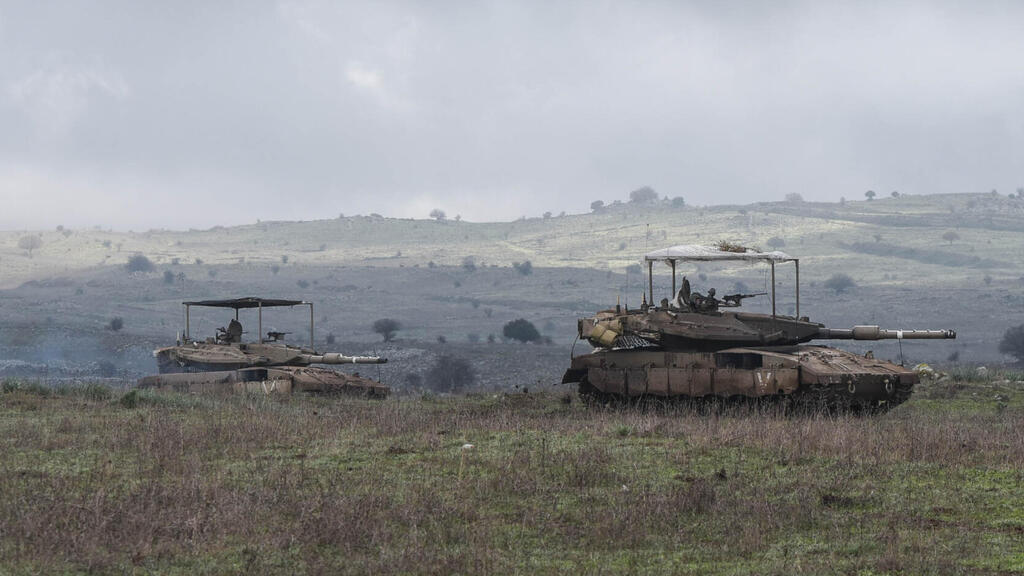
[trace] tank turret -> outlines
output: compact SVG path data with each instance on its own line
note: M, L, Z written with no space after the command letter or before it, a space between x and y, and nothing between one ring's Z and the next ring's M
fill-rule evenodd
M817 340L955 339L954 330L897 330L861 325L850 328L830 328L800 316L799 260L781 252L761 252L728 244L717 246L677 246L645 254L649 280L640 309L625 310L617 306L578 321L578 336L595 347L595 352L574 358L562 382L578 382L582 394L613 397L649 395L674 396L826 397L829 405L849 400L872 406L892 406L906 399L917 375L899 365L807 343ZM693 292L685 275L676 292L678 263L693 262L723 261L764 262L770 266L770 291L752 294L733 294L717 298L713 288L705 294ZM795 316L776 313L776 264L792 263L795 271ZM654 304L653 265L661 261L672 267L672 296ZM770 297L771 314L740 311L743 300L761 295Z

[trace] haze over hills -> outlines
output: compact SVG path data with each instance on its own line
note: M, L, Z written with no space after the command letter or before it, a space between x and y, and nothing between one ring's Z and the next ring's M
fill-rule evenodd
M887 273L896 270L912 271L897 282L924 285L977 278L980 271L995 278L1016 279L1024 270L1024 199L988 194L889 197L840 203L774 202L737 206L679 207L669 202L613 204L591 213L488 223L383 218L373 215L300 222L264 221L249 225L184 231L160 230L121 233L98 230L0 231L0 288L11 288L23 282L83 270L122 265L134 254L143 254L159 266L194 263L198 259L208 265L272 265L287 257L288 263L312 266L361 265L392 267L434 264L458 266L468 257L480 264L506 266L529 259L534 266L586 268L619 271L638 261L644 251L674 244L709 244L724 240L750 246L783 249L804 260L819 276L844 271L870 283L885 282ZM17 243L28 235L38 235L42 244L30 254ZM942 238L951 231L955 239Z
M317 303L317 346L324 347L329 333L347 353L386 352L397 360L386 368L397 381L427 365L430 356L453 350L477 363L483 382L497 387L558 379L576 332L576 319L617 302L638 305L645 285L637 265L645 251L678 244L729 242L785 251L801 259L801 313L827 325L880 324L893 328L952 328L960 333L956 342L904 342L909 362L1008 362L996 349L1006 328L1024 323L1024 200L991 193L889 197L839 203L775 202L736 206L683 207L670 201L613 204L590 213L489 223L354 216L306 222L265 221L243 226L202 230L121 233L97 230L0 231L0 357L61 373L89 372L103 358L128 378L153 370L150 350L169 343L179 329L182 300L257 295L303 298ZM762 291L769 283L763 268L701 266L681 269L699 289ZM525 346L500 342L503 324L515 318L528 318L552 341L548 346ZM397 318L403 326L396 344L382 345L370 325L381 317ZM793 273L779 268L780 313L793 314ZM825 287L825 281L839 272L853 277L855 287L840 293ZM655 290L659 299L671 289L667 267L658 267ZM128 272L125 263L142 254L154 265L150 271ZM196 330L211 332L225 320L199 316ZM270 321L273 329L294 330L285 316ZM744 308L765 310L764 297L745 301ZM887 345L880 353L892 358L901 350ZM112 318L122 318L122 330L108 329Z

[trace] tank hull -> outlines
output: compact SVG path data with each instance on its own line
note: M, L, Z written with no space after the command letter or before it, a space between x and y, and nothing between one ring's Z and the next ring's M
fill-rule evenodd
M139 388L165 388L188 393L239 392L270 394L288 394L300 392L308 393L353 395L374 398L385 398L390 390L387 386L367 378L317 367L301 367L280 366L276 367L257 367L232 370L168 373L144 377L138 383Z
M893 363L822 346L798 345L779 347L733 348L710 352L690 351L682 352L658 350L601 350L573 358L571 367L563 376L563 383L578 383L582 396L603 399L625 399L645 397L680 398L771 398L833 408L855 405L871 408L890 408L908 399L919 377L913 371Z

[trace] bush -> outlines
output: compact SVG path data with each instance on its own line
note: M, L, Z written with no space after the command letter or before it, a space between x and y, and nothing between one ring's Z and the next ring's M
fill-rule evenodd
M799 193L790 193L785 195L785 201L789 203L802 203L804 200Z
M438 221L444 221L446 218L446 213L442 210L438 209L434 209L429 213L429 217L434 219Z
M605 203L601 200L595 200L590 204L590 208L593 212L597 212L604 208Z
M151 272L154 268L152 261L142 254L135 254L129 258L125 266L129 272Z
M531 275L533 270L532 263L528 260L521 263L517 262L513 262L513 268L522 275L526 276Z
M303 289L304 289L308 288L310 284L309 283L306 279L301 279L296 282L297 286Z
M658 201L658 195L656 191L649 186L644 186L629 193L630 202L635 203L652 203Z
M1016 358L1018 362L1024 363L1024 324L1008 329L1005 333L1002 340L999 345L999 352L1010 355Z
M773 236L766 241L767 245L772 248L778 248L785 247L786 243L784 239L778 236Z
M121 396L119 400L119 404L123 407L128 409L132 409L137 407L139 402L139 398L138 391L133 389Z
M330 333L326 336L325 341L327 345L332 345L336 342L336 338L334 334Z
M123 328L124 322L121 317L114 317L109 321L107 328L112 331L118 332Z
M35 235L28 235L20 238L18 242L18 247L27 251L31 259L33 250L40 248L42 245L42 241L40 237Z
M537 342L541 340L541 335L533 324L527 320L521 318L509 322L504 325L502 332L504 337L522 342Z
M438 392L455 392L473 385L476 380L476 373L472 366L467 360L448 354L443 354L437 358L434 364L428 371L425 376L426 385L432 390Z
M672 208L680 208L685 207L686 203L684 198L678 196L672 198L671 203Z
M477 267L474 256L468 256L463 259L461 267L468 272L472 272L476 271Z
M111 362L107 360L102 360L97 363L97 372L100 376L105 377L114 377L117 371L116 366Z
M383 318L375 321L372 326L373 332L380 334L383 338L384 342L388 342L392 341L397 331L401 329L400 323L396 320L388 318Z
M833 275L822 284L827 288L832 290L837 294L845 292L847 290L856 286L856 284L852 277L843 273L838 273Z
M163 274L163 279L164 283L169 285L174 283L175 279L175 275L171 270L166 270Z

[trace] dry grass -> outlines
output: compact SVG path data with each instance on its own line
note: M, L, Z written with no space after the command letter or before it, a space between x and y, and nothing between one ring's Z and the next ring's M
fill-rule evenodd
M1012 385L995 400L983 383L965 383L956 400L930 398L926 391L885 417L786 417L771 410L666 408L609 410L565 403L555 394L366 401L306 398L276 401L258 397L197 398L148 392L136 394L135 404L86 392L43 394L37 389L12 387L0 396L0 553L7 572L18 573L77 571L198 573L247 572L362 573L793 573L1007 573L1024 568L1024 391Z

